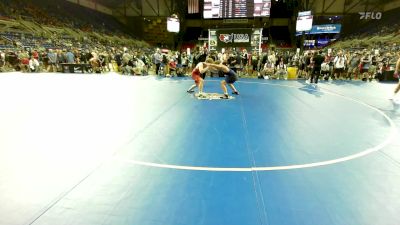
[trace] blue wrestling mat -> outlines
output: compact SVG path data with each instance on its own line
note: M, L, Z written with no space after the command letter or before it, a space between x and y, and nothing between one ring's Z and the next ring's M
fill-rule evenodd
M316 86L300 81L242 79L234 84L240 93L229 101L199 101L194 94L185 93L194 81L184 78L131 77L118 75L20 74L1 74L0 79L0 124L0 202L0 225L11 225L109 225L359 225L400 225L400 145L398 130L400 123L400 105L387 99L394 88L394 84L354 81L323 82ZM219 79L206 78L204 88L206 93L218 93L205 99L222 94Z

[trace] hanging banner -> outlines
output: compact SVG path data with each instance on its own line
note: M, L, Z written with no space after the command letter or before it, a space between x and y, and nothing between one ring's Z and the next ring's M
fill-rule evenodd
M328 43L329 45L330 39L322 38L318 39L317 40L317 46L322 47L327 45Z
M217 42L218 47L250 47L251 45L251 37L253 32L252 29L219 29L221 30L216 30Z
M314 47L315 45L315 40L304 40L304 46L307 47Z
M311 30L304 33L307 35L310 34L322 34L326 33L327 34L340 33L341 29L341 24L324 24L322 25L313 25ZM296 36L298 36L302 35L302 32L296 32Z
M341 24L326 24L324 25L314 25L312 28L311 33L313 34L330 33L340 33L341 29Z

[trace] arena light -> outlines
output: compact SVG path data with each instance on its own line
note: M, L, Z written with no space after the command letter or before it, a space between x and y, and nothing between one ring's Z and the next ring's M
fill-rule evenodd
M312 28L313 20L313 16L311 15L311 11L306 11L304 12L299 12L297 19L296 26L296 32L310 31Z
M178 18L174 17L168 17L167 20L167 30L168 32L179 33L180 29L180 23Z

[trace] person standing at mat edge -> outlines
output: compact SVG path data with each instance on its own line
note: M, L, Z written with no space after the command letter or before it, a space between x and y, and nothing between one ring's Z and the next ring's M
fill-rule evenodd
M211 67L222 71L226 76L225 80L221 81L221 87L224 93L224 97L227 98L229 97L226 85L228 84L231 88L233 90L232 94L240 95L239 94L239 92L238 92L233 84L238 80L238 76L237 75L233 70L222 64L219 64L218 60L217 62L216 60L215 64L206 64L209 65Z
M208 63L212 63L214 62L213 59L209 58L208 58L204 61L206 62L201 62L196 65L192 72L192 78L195 82L195 84L190 87L187 91L188 93L192 93L197 86L199 90L199 96L202 96L203 92L203 88L205 76L205 73L209 70Z
M322 51L318 51L318 53L314 54L314 55L311 60L314 64L314 66L311 73L310 83L314 83L317 84L319 79L319 77L321 73L321 66L325 59L322 55Z
M398 78L396 79L399 79L399 81L394 91L394 93L392 97L390 98L393 100L395 99L396 95L400 90L400 78L399 74L400 68L400 57L397 61L394 73L394 76Z

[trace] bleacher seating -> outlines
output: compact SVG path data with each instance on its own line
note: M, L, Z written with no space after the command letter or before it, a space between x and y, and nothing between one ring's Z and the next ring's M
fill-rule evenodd
M100 33L111 34L115 34L133 37L133 33L111 15L107 15L75 4L64 0L54 0L50 1L44 0L3 0L0 3L0 16L4 16L8 18L17 19L23 19L19 22L28 28L37 31L37 26L47 26L66 27L74 29L80 29L84 31L96 31Z
M341 33L341 38L329 47L344 48L380 48L384 49L389 47L392 44L400 44L400 23L397 18L398 10L392 10L384 13L381 20L370 20L365 22L361 22L357 27L360 28L355 30L353 29L345 33Z

